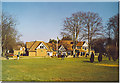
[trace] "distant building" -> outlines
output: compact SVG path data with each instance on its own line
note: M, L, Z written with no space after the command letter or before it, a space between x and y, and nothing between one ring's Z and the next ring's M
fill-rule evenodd
M14 55L20 55L18 54L22 55L26 53L25 50L25 46L22 44L17 44L17 46L13 49L14 53Z
M63 55L61 54L69 55L73 55L73 41L69 39L68 41L68 39L66 40L63 39L61 40L57 43L46 43L42 41L36 41L26 42L26 54L29 56L56 56L58 52L58 55ZM84 55L88 54L88 43L86 42L80 41L82 42L77 42L76 47L76 53L80 52L79 53L79 55L83 56Z
M62 46L62 48L65 48L64 52L66 52L68 56L69 55L73 55L73 41L69 39L70 40L67 39L63 40L65 39L61 40L60 40L58 44L58 46ZM88 43L84 41L83 43L83 41L79 42L77 40L76 49L75 48L77 54L78 53L78 51L81 56L88 54ZM91 50L90 53L95 51ZM60 49L60 48L59 47L59 49Z
M48 56L46 55L52 56L53 55L53 51L45 42L41 41L34 41L32 42L26 42L26 52L28 56Z

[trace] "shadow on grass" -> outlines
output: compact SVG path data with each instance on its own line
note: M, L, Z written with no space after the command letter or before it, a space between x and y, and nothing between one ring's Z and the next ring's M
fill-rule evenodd
M89 61L84 61L82 62L91 63L90 61ZM98 61L94 61L93 63L100 63Z

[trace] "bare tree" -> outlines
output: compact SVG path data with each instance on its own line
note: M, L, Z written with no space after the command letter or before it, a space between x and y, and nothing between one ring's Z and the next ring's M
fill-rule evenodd
M61 35L63 35L63 37L66 36L68 36L72 38L73 42L73 54L75 55L76 42L78 38L80 31L81 27L82 29L82 23L83 25L82 21L83 23L82 19L83 21L82 14L83 16L82 12L80 12L72 14L72 16L68 18L67 17L64 21L64 28L62 33L61 31Z
M94 37L100 37L98 36L103 35L102 31L103 29L101 16L100 18L99 15L97 13L89 12L79 12L72 14L72 16L70 17L65 19L64 24L64 28L62 33L61 31L61 34L69 36L72 36L74 48L73 49L73 54L75 54L76 42L79 37L80 41L82 39L88 39L89 54L90 54L91 42L91 41L93 38Z
M7 52L9 50L14 48L15 45L16 47L16 43L19 39L20 35L16 29L15 30L16 22L13 18L12 16L8 15L7 16L4 12L2 15L2 25L1 29L2 27L2 32L1 37L2 35L2 55L4 56Z
M107 30L107 32L109 36L109 38L113 38L115 41L117 48L118 46L118 42L119 28L119 15L118 17L119 14L116 15L110 18L109 19L107 26L108 26L106 32Z
M87 12L83 13L83 20L84 18L83 23L83 27L81 33L82 31L82 36L84 39L88 39L88 47L89 53L90 55L91 46L91 42L93 38L98 38L102 36L104 36L103 30L102 19L97 13L90 12Z

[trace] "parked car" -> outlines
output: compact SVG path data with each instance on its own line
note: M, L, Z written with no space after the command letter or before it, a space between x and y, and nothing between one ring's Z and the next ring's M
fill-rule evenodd
M25 54L23 54L23 56L28 56Z
M61 58L61 55L58 55L58 58Z
M8 57L10 57L15 56L11 53L5 55Z

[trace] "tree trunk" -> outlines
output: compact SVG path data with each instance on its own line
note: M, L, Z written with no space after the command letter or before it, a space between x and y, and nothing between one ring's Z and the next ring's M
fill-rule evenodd
M6 50L5 48L2 52L2 56L5 56L6 52Z
M56 48L57 52L57 57L58 55L58 39L57 42L57 50Z
M116 47L118 47L117 41L116 43Z
M87 24L88 28L88 52L90 56L90 41L89 32L90 32L89 28L89 24Z
M73 59L75 56L75 49L73 49Z
M89 54L90 56L91 46L91 45L89 45L90 49L89 50Z
M2 55L2 36L0 34L0 58Z
M111 61L111 56L109 56L109 61Z
M73 40L73 56L74 58L75 51L75 47L74 38Z

